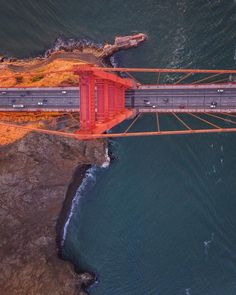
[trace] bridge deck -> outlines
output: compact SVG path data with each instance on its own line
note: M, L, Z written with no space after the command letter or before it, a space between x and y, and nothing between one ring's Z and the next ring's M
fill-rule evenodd
M140 112L210 112L235 112L236 108L236 83L231 84L191 85L144 85L136 89L126 91L126 107L134 109ZM58 87L54 88L1 88L0 93L0 111L17 111L21 110L28 111L78 111L79 107L79 88L75 87Z
M177 112L181 113L192 112L236 112L236 83L226 84L180 85L144 85L136 89L126 91L126 107L134 109L140 112ZM55 88L0 88L0 111L62 111L66 112L79 110L79 88L75 87L59 87Z
M179 112L183 113L190 112L232 112L236 110L236 83L231 84L191 85L145 85L135 89L127 91L126 96L126 105L136 109L141 112Z

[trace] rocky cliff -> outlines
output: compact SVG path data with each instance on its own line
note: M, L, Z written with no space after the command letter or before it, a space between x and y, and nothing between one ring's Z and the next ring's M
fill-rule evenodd
M51 136L43 134L28 133L18 137L15 141L3 141L4 137L0 137L0 231L1 235L0 244L0 295L40 295L87 294L82 288L90 284L93 278L90 274L76 274L71 264L58 258L58 251L56 243L56 225L65 200L65 196L69 197L68 187L73 177L76 168L77 172L76 176L78 183L83 177L87 166L93 164L102 164L105 160L106 143L102 141L79 141L72 139Z

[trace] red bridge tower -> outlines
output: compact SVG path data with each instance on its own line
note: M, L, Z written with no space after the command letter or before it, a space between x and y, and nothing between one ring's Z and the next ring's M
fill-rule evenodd
M121 78L114 74L108 73L90 66L83 66L74 72L79 75L80 83L79 82L80 91L80 128L79 133L102 133L105 131L110 129L124 120L133 115L133 111L125 109L125 90L137 86L133 80L125 78Z

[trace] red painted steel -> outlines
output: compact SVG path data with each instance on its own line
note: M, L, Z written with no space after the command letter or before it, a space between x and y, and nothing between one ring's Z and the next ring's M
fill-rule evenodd
M206 73L206 74L210 73L231 74L236 74L236 70L230 70L232 69L226 70L215 70L195 69L170 69L150 68L106 68L99 68L99 67L95 69L98 70L102 71L119 72L134 72L153 73L204 73L202 74Z
M120 90L120 101L121 107L120 105L121 111L121 112L125 110L125 89L126 91L125 87L121 87Z
M80 140L86 140L100 138L105 138L126 137L147 136L168 135L175 135L180 134L184 135L188 134L209 133L236 132L236 128L232 128L210 129L205 129L189 130L167 131L142 132L126 133L107 134L101 133L92 134L90 133L85 134L87 133L76 134L57 131L51 130L40 129L33 127L25 126L14 124L0 122L0 126L3 126L11 128L18 128L24 130L47 134L60 136L65 137L74 138Z
M115 102L114 83L110 82L112 83L109 83L108 88L109 101L108 106L108 117L109 119L113 119L115 115Z
M80 74L80 81L79 85L80 89L80 130L83 131L89 131L93 129L95 125L95 95L94 91L95 87L95 80L94 76L92 72L86 72Z
M106 122L108 120L109 104L109 82L106 80L104 80L104 117Z
M58 135L66 136L81 139L103 138L110 137L143 136L153 135L205 133L218 132L235 132L236 128L222 128L212 123L189 112L189 114L211 125L214 129L193 130L179 117L174 113L175 118L189 130L181 130L161 131L159 119L157 114L157 122L158 132L145 132L129 133L127 132L140 116L139 114L124 133L114 134L103 134L103 132L133 115L134 111L125 109L125 90L131 88L152 89L152 85L141 85L133 79L122 78L111 72L131 72L158 73L158 78L163 73L186 73L175 84L159 85L155 87L158 89L165 89L169 88L173 89L190 88L196 89L202 87L215 88L220 86L221 84L195 85L199 83L223 74L236 74L236 70L207 70L185 69L152 69L130 68L101 68L89 65L73 69L74 74L80 75L80 131L75 135L54 131L41 130L41 132ZM193 74L200 74L213 74L209 77L203 78L191 84L180 85L181 82ZM24 129L40 132L40 129L22 127ZM97 94L96 106L95 103L95 82L96 80ZM227 88L234 87L235 83L227 83ZM56 74L61 71L55 71ZM224 80L215 81L220 82ZM11 127L14 125L7 125ZM16 127L21 128L21 126Z
M74 73L80 75L80 73L87 72L92 72L96 78L107 80L108 80L117 84L123 85L124 86L128 88L133 88L136 83L132 80L128 78L122 78L112 73L108 73L103 70L103 68L100 68L88 66L82 66L74 70Z
M114 113L115 115L119 113L119 102L118 93L118 89L117 85L114 85L113 89L114 93Z
M118 112L122 112L124 110L123 99L124 94L123 91L123 87L118 87L118 99L117 97L118 101Z
M75 72L80 75L80 131L83 133L101 133L112 127L124 120L133 114L133 110L125 110L125 89L137 84L129 79L122 79L114 74L106 73L100 69L99 71L92 67L83 67ZM95 79L97 88L96 107L95 104ZM96 120L95 119L95 112L97 109Z
M107 119L107 118L105 114L105 80L98 80L96 81L97 91L97 122L100 123L104 123Z

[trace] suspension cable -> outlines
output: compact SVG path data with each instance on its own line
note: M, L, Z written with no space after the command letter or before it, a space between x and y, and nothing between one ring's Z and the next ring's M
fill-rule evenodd
M176 119L182 123L182 125L186 126L184 127L190 130L192 130L179 116L178 117L176 113L172 112L172 113L175 117Z
M185 75L174 83L174 84L178 84L189 77L190 75L191 77L192 73L189 73Z
M232 119L223 118L219 116L211 114L212 113L205 113L208 115L222 120L226 122L229 122L233 124L236 124L236 122L231 120Z
M143 113L139 113L136 117L124 132L125 133L127 133L130 129L135 123L141 115Z
M212 75L211 75L207 77L201 79L193 82L192 84L197 84L207 80L211 78L213 78L222 74L220 73Z
M157 128L158 132L160 132L160 125L159 116L158 112L156 112L156 116Z
M211 83L219 83L228 81L228 78L224 78L224 79L214 81Z
M205 122L205 123L210 125L214 127L214 128L221 129L223 129L221 127L217 126L217 125L210 122L192 113L189 113L189 114L198 119L201 121Z
M236 118L236 115L229 113L222 112L222 114L226 115L227 116Z
M159 71L158 75L157 84L159 84L160 78L161 73Z

